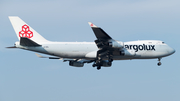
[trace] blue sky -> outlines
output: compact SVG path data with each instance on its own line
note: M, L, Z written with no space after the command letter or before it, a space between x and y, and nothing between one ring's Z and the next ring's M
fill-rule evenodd
M21 0L0 0L0 51L0 101L61 101L109 101L161 101L180 101L180 70L179 55L180 32L179 28L180 24L180 0L119 0L93 0L89 1L79 0L68 0L64 1L60 0L31 0L27 1ZM101 27L112 37L117 40L123 41L142 40L161 40L166 42L167 44L176 49L176 53L171 56L162 59L162 66L158 67L157 65L157 59L149 60L138 60L114 61L112 68L103 68L99 71L91 67L91 64L86 64L84 68L69 67L68 63L57 60L40 59L35 56L34 52L31 52L18 49L6 49L7 46L13 46L14 42L18 40L7 16L18 16L22 19L48 40L55 41L86 41L90 42L95 40L95 37L87 22L91 21L96 25Z

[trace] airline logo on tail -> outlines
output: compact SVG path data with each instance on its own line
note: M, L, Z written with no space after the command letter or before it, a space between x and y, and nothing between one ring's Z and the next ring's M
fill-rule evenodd
M33 32L31 31L30 30L29 26L25 24L25 25L22 26L22 29L19 33L19 37L23 37L32 38L33 36Z

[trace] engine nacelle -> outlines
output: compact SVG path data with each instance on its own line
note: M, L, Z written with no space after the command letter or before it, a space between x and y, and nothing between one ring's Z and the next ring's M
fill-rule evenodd
M124 47L124 43L119 41L113 40L109 40L108 42L108 46L112 47L113 48L123 48Z
M101 63L102 66L105 67L111 67L112 64L113 63L106 60L103 60Z
M120 50L120 55L123 56L135 56L136 54L137 53L133 50Z
M78 67L83 67L84 65L84 63L83 62L73 61L69 61L69 65L71 66Z

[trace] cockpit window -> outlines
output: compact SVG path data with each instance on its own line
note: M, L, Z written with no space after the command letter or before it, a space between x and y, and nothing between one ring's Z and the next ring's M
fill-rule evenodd
M165 42L162 42L162 44L165 44Z

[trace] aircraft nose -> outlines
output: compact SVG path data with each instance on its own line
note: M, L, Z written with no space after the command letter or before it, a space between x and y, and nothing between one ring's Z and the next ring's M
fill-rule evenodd
M169 54L171 54L175 53L175 49L171 48L169 48Z

